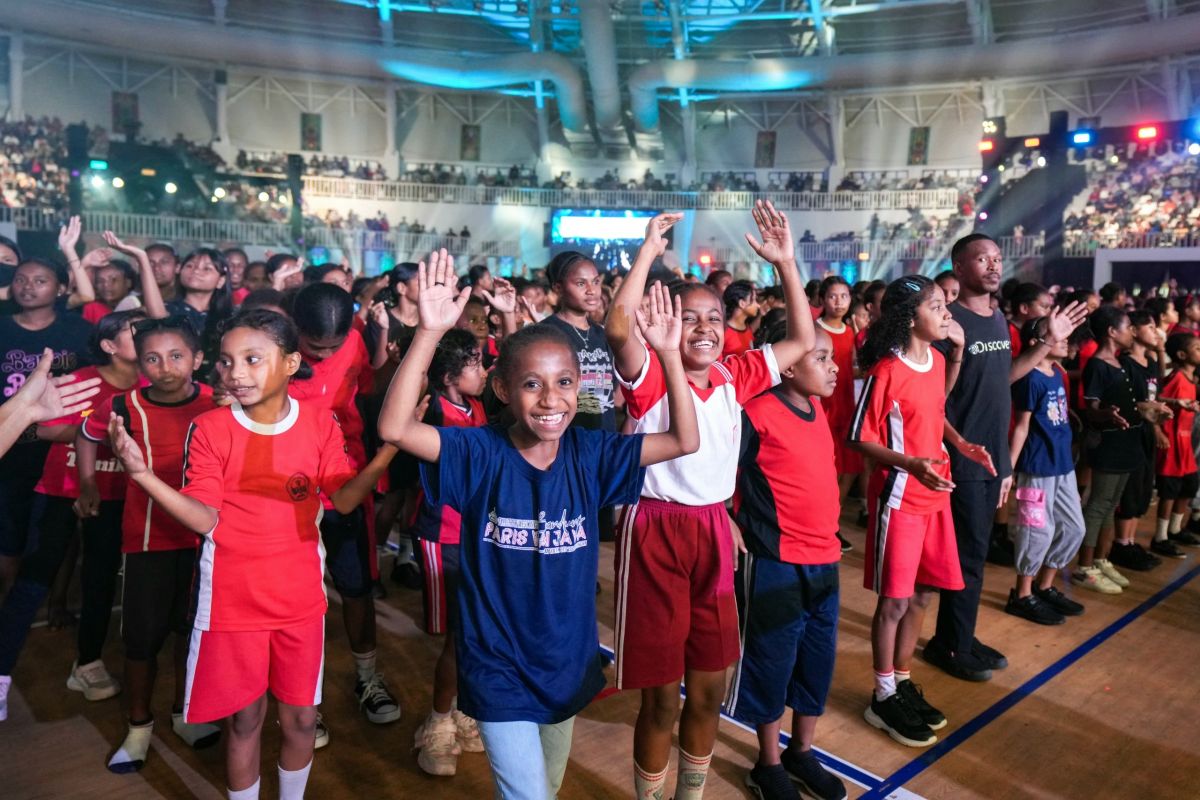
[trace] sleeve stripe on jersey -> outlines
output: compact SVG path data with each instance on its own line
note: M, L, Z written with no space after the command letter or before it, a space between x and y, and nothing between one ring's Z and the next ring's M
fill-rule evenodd
M188 433L185 440L182 467L182 480L181 487L186 486L188 481L188 474L190 450L190 446L196 427L195 421L189 425Z
M107 444L108 437L107 436L107 432L101 437L95 437L89 433L87 424L85 419L85 422L79 426L79 431L87 440L100 444Z
M855 412L849 434L848 440L855 442L861 441L861 432L865 411L871 400L871 395L875 385L875 375L868 375L864 382L858 405Z
M761 349L770 374L773 385L778 385L782 380L781 372L771 343L764 343Z

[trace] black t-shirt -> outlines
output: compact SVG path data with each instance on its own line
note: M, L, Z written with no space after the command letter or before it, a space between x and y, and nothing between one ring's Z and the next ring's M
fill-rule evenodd
M969 442L984 445L991 456L1000 478L1011 474L1008 435L1011 418L1011 394L1009 372L1013 361L1007 320L998 310L984 317L956 303L948 306L953 318L963 328L965 347L957 381L947 399L946 410L947 421ZM954 481L971 481L988 480L992 477L983 467L965 458L954 448L949 448L952 474ZM945 355L952 346L947 340L934 345Z
M1161 371L1157 361L1149 357L1145 367L1127 354L1123 354L1118 359L1130 377L1136 402L1156 399L1159 386L1162 382ZM1153 425L1144 424L1140 426L1141 432L1141 440L1146 457L1152 460L1156 449Z
M1113 473L1128 473L1140 468L1145 457L1142 441L1142 419L1135 407L1139 399L1134 381L1126 369L1116 367L1094 356L1086 365L1082 376L1084 401L1098 399L1102 408L1115 406L1122 417L1131 426L1126 429L1103 427L1090 422L1085 441L1089 464L1096 470Z
M36 367L44 348L52 348L54 355L51 372L54 376L67 374L89 364L88 343L93 326L75 313L60 313L52 324L43 329L34 331L23 328L12 316L0 316L0 370L2 374L3 388L0 403L5 402L17 392ZM12 469L24 472L40 469L50 443L20 440L0 461L0 475Z
M591 321L586 333L568 322L553 315L537 324L555 327L564 332L576 353L580 368L579 395L577 413L573 423L581 427L611 431L616 431L615 400L616 391L614 357L606 338L603 326Z

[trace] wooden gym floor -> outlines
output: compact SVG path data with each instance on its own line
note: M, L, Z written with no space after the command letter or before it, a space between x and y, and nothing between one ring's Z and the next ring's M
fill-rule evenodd
M827 712L818 729L817 744L860 783L847 782L851 798L973 798L1200 798L1200 579L1200 549L1147 573L1129 573L1133 584L1120 596L1102 596L1066 587L1088 610L1060 627L1044 628L1002 613L1013 572L988 565L979 626L980 638L1006 653L1011 665L985 684L959 682L916 660L913 676L950 720L933 749L913 750L895 743L863 722L862 713L871 689L869 629L875 597L861 586L863 531L847 524L846 532L857 548L844 558L838 663ZM73 632L37 629L31 635L15 676L8 721L0 724L0 797L15 800L38 798L224 798L221 748L193 752L173 735L169 725L170 671L164 653L155 705L158 724L148 765L138 775L113 776L103 766L125 731L120 698L92 704L63 686L74 654ZM388 582L389 597L379 603L379 664L403 706L404 718L389 726L373 726L360 716L352 691L353 668L335 597L329 613L324 713L332 743L317 754L308 790L310 798L490 798L491 786L485 755L463 754L454 778L432 778L419 771L411 749L413 732L429 708L432 668L441 643L419 632L420 595ZM639 702L635 693L602 696L580 715L561 799L566 800L631 796L632 727ZM742 781L757 752L753 734L723 720L706 794L711 799L747 797ZM601 556L602 593L598 600L602 642L611 644L613 614L612 545L605 544ZM276 734L268 728L263 751L263 798L275 797ZM104 660L119 678L122 656L115 619Z

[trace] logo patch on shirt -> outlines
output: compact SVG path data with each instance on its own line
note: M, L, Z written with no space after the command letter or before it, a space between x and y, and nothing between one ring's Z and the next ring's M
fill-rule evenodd
M302 473L294 473L288 480L286 486L289 495L294 502L300 502L308 498L310 490L310 485L309 478Z
M553 555L572 552L588 546L584 515L568 518L565 508L558 519L549 518L545 512L540 512L537 520L500 517L494 508L489 515L483 539L486 543L505 549L536 551L543 555Z

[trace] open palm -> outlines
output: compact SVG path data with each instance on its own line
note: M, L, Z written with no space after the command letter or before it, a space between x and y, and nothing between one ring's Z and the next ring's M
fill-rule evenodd
M794 245L789 223L786 216L776 210L770 201L757 200L751 212L761 237L761 242L748 233L746 235L747 242L759 257L772 264L780 264L794 259Z
M453 257L444 249L431 253L428 263L420 262L418 266L418 276L419 286L418 303L420 326L429 331L443 332L455 326L470 295L469 287L458 291Z
M639 308L635 312L639 330L645 342L657 352L667 352L679 349L682 334L681 307L681 298L677 297L672 301L669 289L657 281L648 294L648 311L644 314Z

